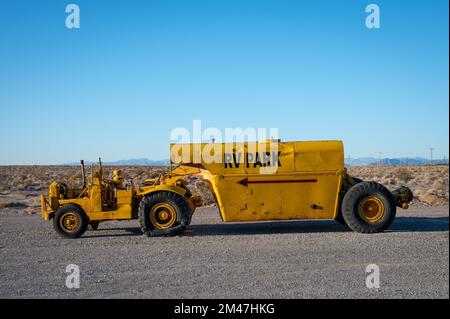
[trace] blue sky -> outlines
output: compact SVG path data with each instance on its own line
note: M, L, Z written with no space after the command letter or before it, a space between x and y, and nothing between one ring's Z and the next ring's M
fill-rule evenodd
M448 1L290 1L280 0L102 1L68 1L56 0L38 1L2 0L0 14L0 164L54 164L96 159L99 155L105 160L145 157L152 159L168 158L168 147L171 130L177 127L192 128L193 119L202 120L203 127L278 128L282 140L343 139L348 157L376 156L381 151L385 157L428 156L430 147L434 148L435 158L448 156L449 112L449 84ZM81 28L69 30L65 26L65 7L70 3L78 3L81 13ZM381 11L381 29L365 28L365 6L370 3L379 4Z

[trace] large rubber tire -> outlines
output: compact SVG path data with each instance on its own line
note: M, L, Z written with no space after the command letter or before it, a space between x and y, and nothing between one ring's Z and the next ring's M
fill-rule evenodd
M356 184L358 184L364 182L363 180L357 177L351 176L351 177Z
M76 205L72 204L67 204L58 208L53 219L53 226L57 233L63 237L68 238L77 238L83 235L87 228L88 224L88 219L85 213L82 208ZM72 230L69 231L67 228L64 228L63 218L67 218L68 214L71 216L72 220L76 221L76 227Z
M338 209L338 213L336 218L335 220L339 223L344 226L348 226L347 225L342 213L342 203L339 203ZM355 183L355 185L360 183L364 182L362 179L352 176L351 177Z
M161 191L144 196L140 203L138 213L138 219L142 232L150 237L165 236L173 236L178 234L185 229L190 222L190 219L192 214L190 206L185 198L175 193ZM153 206L162 203L170 205L176 211L176 218L174 223L170 228L162 229L156 227L149 216Z
M336 219L335 220L340 224L344 226L348 226L347 225L344 219L341 211L339 211L339 212Z
M342 214L346 224L354 231L362 233L376 233L381 232L388 228L392 223L396 214L396 207L394 199L391 193L382 185L375 182L361 182L350 188L345 195L342 202ZM370 222L364 219L360 214L360 205L368 198L373 198L382 205L381 214L376 221Z

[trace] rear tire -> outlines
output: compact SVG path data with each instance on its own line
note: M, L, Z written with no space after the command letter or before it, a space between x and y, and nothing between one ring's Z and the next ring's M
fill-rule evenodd
M361 182L350 188L344 196L342 203L342 216L348 226L354 231L362 233L376 233L381 232L388 228L392 223L396 214L396 207L394 199L391 193L383 185L373 182Z
M335 220L340 224L344 226L348 226L347 225L345 221L341 212L339 213L338 214Z
M348 226L343 216L342 209L342 202L341 200L338 206L338 212L337 216L335 220L342 225L348 227ZM350 180L351 178L350 185L346 187L350 187L360 183L365 182L361 179L353 176L349 176ZM347 181L346 186L348 183Z
M189 204L185 198L173 192L157 192L146 195L141 201L138 212L138 219L142 232L150 237L165 236L173 236L179 234L189 224L192 213Z
M76 205L72 204L67 204L58 208L55 214L53 221L53 226L57 233L63 237L68 238L77 238L81 236L86 231L88 224L88 219L85 213L82 208Z

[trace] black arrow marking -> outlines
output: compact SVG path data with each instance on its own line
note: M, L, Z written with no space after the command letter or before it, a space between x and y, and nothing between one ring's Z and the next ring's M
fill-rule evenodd
M287 180L265 180L249 181L248 178L246 178L238 182L240 184L247 187L249 183L250 184L265 184L284 183L313 183L317 182L317 179L307 179Z

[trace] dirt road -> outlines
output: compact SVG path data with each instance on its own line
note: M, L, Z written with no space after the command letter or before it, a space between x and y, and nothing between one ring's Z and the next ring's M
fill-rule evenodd
M39 217L8 213L0 215L0 298L85 298L191 298L243 298L247 297L300 298L449 298L449 236L448 227L449 207L414 207L406 211L399 210L397 219L387 233L368 235L354 233L333 221L308 221L225 224L220 221L216 208L203 208L198 210L189 229L181 236L169 238L148 238L141 235L136 222L104 222L98 231L87 231L83 238L76 240L62 239L55 234L50 223L43 222ZM65 285L67 264L79 265L81 278L79 289L68 289ZM377 264L380 270L380 289L368 289L365 285L367 264Z

